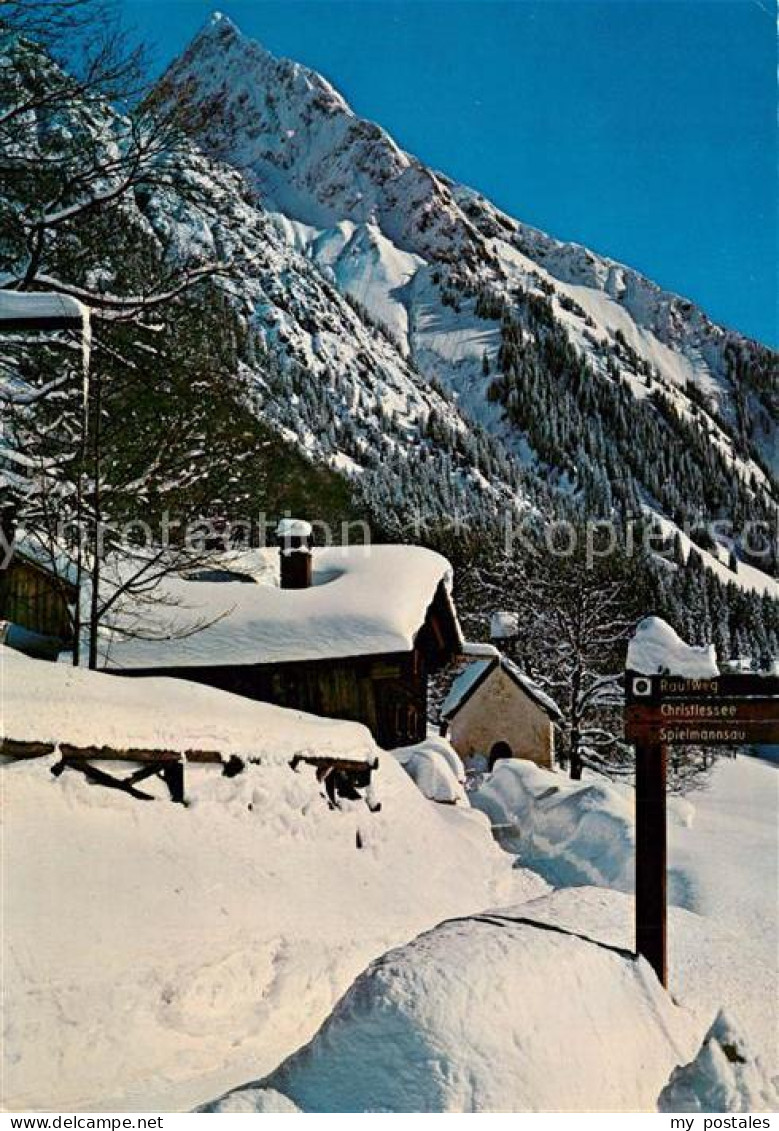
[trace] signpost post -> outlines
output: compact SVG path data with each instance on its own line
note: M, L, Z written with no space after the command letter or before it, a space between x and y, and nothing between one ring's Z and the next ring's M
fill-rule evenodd
M635 922L636 951L648 960L663 985L667 987L667 836L666 815L667 751L668 745L738 745L779 743L779 677L764 675L725 675L703 680L661 675L647 676L630 671L626 672L625 738L634 743L636 755L636 867Z

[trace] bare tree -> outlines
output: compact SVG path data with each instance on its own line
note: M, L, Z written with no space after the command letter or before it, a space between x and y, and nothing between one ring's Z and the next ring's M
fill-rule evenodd
M630 768L630 752L621 739L622 676L627 638L637 618L642 615L640 566L616 552L609 558L587 561L585 530L573 529L572 550L551 546L542 532L520 552L506 554L493 534L491 551L485 539L476 544L467 543L458 554L457 603L467 630L478 639L488 636L491 613L499 609L514 613L520 629L508 647L519 666L554 698L563 713L561 760L569 765L572 778L581 778L583 766L610 773Z
M95 666L97 633L103 610L100 579L103 555L97 540L113 507L117 486L105 476L105 464L116 465L106 424L107 400L118 377L145 382L148 368L138 350L149 349L148 340L171 326L169 314L208 279L229 274L229 266L198 253L169 255L165 246L138 225L137 200L156 192L185 195L193 191L179 175L190 149L175 119L143 104L142 51L129 45L117 26L110 6L91 0L15 0L0 7L0 29L11 38L0 62L0 233L2 289L52 291L78 299L89 311L93 341L92 364L85 377L79 356L63 362L51 336L15 343L3 363L2 400L4 435L26 466L28 482L21 487L30 526L38 523L55 559L52 523L70 519L78 532L74 546L77 588L82 589L87 566L92 596L89 614L89 663ZM62 65L43 44L53 45L69 36L68 67ZM74 613L77 663L83 606L79 599ZM85 41L77 70L72 70L73 41ZM142 568L144 587L150 572Z

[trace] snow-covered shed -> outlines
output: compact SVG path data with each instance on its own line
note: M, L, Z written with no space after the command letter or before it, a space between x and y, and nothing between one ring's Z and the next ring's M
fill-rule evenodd
M421 547L395 545L313 548L293 532L294 545L226 554L219 567L165 579L156 600L123 610L133 634L119 632L105 639L102 667L128 676L165 675L188 679L256 699L324 716L353 720L367 725L380 745L390 749L421 741L426 735L428 674L459 654L462 640L451 595L451 566L442 556Z
M561 713L554 701L512 661L489 645L465 646L473 658L455 679L441 710L441 730L465 762L477 755L487 757L491 769L499 759L514 757L527 759L541 766L551 768L554 758L554 724L561 720Z
M78 593L71 572L37 550L36 544L29 542L14 542L13 535L4 524L5 512L0 512L0 522L3 532L3 543L0 547L0 559L9 554L9 560L0 562L0 641L15 649L45 658L54 659L62 649L72 643L72 609Z

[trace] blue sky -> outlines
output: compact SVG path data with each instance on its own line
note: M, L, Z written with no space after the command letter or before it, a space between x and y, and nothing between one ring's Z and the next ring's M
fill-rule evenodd
M699 302L716 320L777 345L775 261L776 248L775 23L768 0L121 0L128 19L152 48L159 67L178 52L217 6L274 53L292 57L321 71L344 94L358 113L381 123L406 150L485 193L506 211L559 237L579 241L642 270L659 283Z

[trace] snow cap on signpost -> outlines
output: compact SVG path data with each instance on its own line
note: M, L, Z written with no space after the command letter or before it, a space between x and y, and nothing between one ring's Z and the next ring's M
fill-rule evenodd
M284 518L279 521L276 529L280 550L280 586L285 589L301 589L310 587L312 583L312 557L311 548L313 531L309 522L300 519Z
M667 674L692 679L715 678L719 673L714 645L690 645L681 639L672 627L660 617L650 615L639 622L629 643L626 664L627 670L647 676Z

